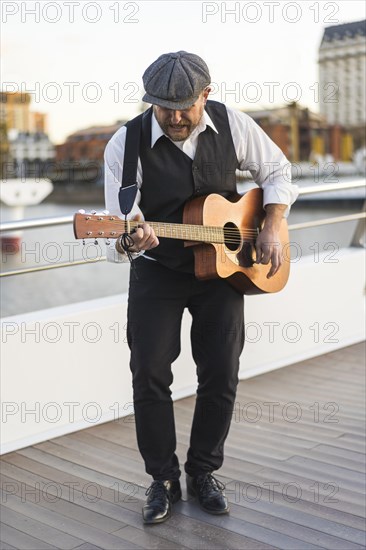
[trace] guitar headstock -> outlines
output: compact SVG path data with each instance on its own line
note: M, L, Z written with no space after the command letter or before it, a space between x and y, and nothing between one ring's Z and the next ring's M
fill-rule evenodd
M94 211L87 213L84 211L80 211L74 215L73 225L75 238L78 239L95 239L100 238L105 239L116 238L125 232L126 228L126 222L115 215L111 215L106 212L99 214Z

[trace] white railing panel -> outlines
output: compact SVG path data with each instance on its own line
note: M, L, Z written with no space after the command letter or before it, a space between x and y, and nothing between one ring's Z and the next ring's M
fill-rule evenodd
M128 346L125 337L127 298L125 294L6 318L1 320L2 358L1 382L2 394L2 449L3 453L132 413L132 396ZM365 334L364 297L364 249L343 249L332 258L323 253L317 258L306 256L293 263L289 284L279 294L245 297L245 309L247 342L241 360L240 377L245 378L328 352L362 340ZM174 367L173 397L177 399L194 393L196 386L195 366L191 357L189 333L190 327L189 313L183 319L182 336L182 352Z

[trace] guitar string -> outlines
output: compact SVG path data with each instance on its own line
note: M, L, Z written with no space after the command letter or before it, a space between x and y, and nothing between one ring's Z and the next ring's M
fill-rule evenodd
M202 231L204 237L209 240L205 241L220 244L238 244L238 237L245 238L252 238L258 236L258 231L253 229L246 229L240 230L236 228L226 228L215 226L206 226L191 224L184 224L187 228L185 229L180 228L183 224L173 224L173 228L169 228L168 224L164 224L164 222L150 222L150 224L158 230L168 229L167 233L171 235L166 234L165 237L174 238L173 233L175 229L178 233L184 231L193 232L193 237L202 236ZM182 236L177 238L177 240L189 240L189 236L181 234ZM217 240L218 233L224 232L223 239ZM197 233L201 233L201 235L194 235L195 231ZM137 224L130 224L135 225L134 229L136 228ZM163 239L164 235L160 235Z
M227 243L238 243L239 239L239 235L236 233L233 235L227 235L222 237L218 240L216 235L200 235L201 239L196 235L186 235L177 237L173 235L159 235L159 237L164 238L170 238L178 240L195 240L197 237L197 241L216 243L220 244L224 242ZM256 232L254 235L250 235L240 234L240 236L243 240L247 239L253 241L253 237L257 236ZM97 234L95 235L90 235L90 238L94 238L100 237L107 238L106 236ZM116 238L120 235L109 235L109 239L110 237Z
M160 222L150 222L151 226L161 230L167 230L167 232L171 233L176 230L179 232L187 231L200 232L208 233L223 232L227 235L237 236L238 234L242 236L250 235L257 236L259 232L255 229L245 228L241 230L236 228L225 228L217 226L207 226L188 224L179 224L173 225L173 229L168 228L170 227L158 223ZM186 229L181 229L181 225L185 225ZM137 227L135 225L134 229Z
M198 231L213 232L224 231L226 235L231 233L237 235L238 233L241 235L249 234L253 234L257 235L258 233L257 229L245 228L241 229L237 228L226 228L219 226L209 226L194 224L167 224L164 222L148 222L153 228L155 227L161 230L168 229L170 232L176 229L179 231L185 231L185 229L181 229L182 227L186 227L186 230L194 231ZM139 226L142 222L136 223L130 222L130 226L134 229ZM121 222L124 227L126 222ZM174 229L170 229L171 226ZM118 225L121 225L119 222Z
M217 241L217 234L213 235L208 234L200 235L181 235L178 237L172 234L158 235L159 237L164 238L170 238L178 240L194 240L211 243L230 243L237 244L240 236L243 240L248 239L252 241L257 235L257 231L252 234L241 232L236 232L232 234L226 234ZM95 235L90 235L90 238L107 238L106 236L97 234ZM114 235L110 234L109 238L113 237L116 238L120 235Z
M210 240L202 242L209 242L217 244L238 244L238 240L239 234L245 243L245 238L252 238L258 235L257 231L248 229L242 230L231 228L223 229L225 228L214 226L203 226L188 224L187 232L192 231L194 236L200 236L198 235L194 235L194 232L204 234L203 236ZM217 232L223 232L224 234L223 240L217 241ZM167 237L173 238L172 233L175 229L168 229L169 235L164 235ZM182 240L186 239L189 240L189 235L184 237L178 237L177 240ZM159 226L159 222L151 224L153 228ZM186 231L181 229L178 224L177 231L179 232ZM165 228L160 227L160 231Z

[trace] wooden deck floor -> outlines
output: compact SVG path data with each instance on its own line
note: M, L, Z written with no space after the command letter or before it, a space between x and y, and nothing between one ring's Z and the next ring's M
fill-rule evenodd
M280 549L297 550L323 548L346 550L365 548L364 519L364 381L364 346L360 344L241 382L226 448L225 464L217 475L225 484L231 507L230 514L222 517L209 515L199 509L195 501L187 498L175 505L172 518L162 525L142 526L141 509L150 480L146 474L136 446L133 417L125 418L7 454L2 458L1 549L135 549ZM194 398L186 398L175 403L179 458L183 464L187 448Z

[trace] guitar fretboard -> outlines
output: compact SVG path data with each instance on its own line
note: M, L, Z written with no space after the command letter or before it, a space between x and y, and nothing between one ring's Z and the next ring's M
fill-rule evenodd
M224 226L207 226L192 224L169 223L152 221L153 222L146 221L154 230L158 237L206 243L227 244L238 245L242 239L254 240L257 235L257 230L250 228L243 228L239 229L235 224L229 223ZM106 216L77 213L74 218L74 233L77 238L116 238L125 233L131 233L136 229L141 226L143 222L134 220L123 220L116 216Z
M188 224L175 224L159 222L147 222L154 230L156 235L159 237L164 237L174 239L195 241L213 243L224 243L224 229L220 227L192 225ZM129 222L130 230L138 227L141 223L132 221Z

